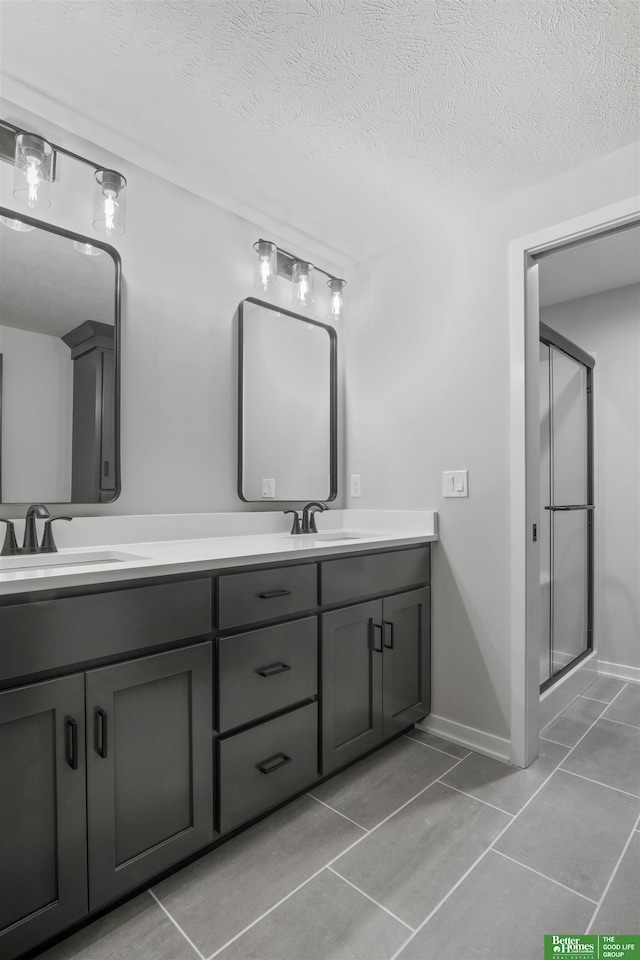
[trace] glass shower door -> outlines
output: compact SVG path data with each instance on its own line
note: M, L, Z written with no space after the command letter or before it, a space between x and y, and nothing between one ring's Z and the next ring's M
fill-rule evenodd
M592 649L593 574L593 445L591 387L593 359L565 338L541 324L541 571L541 585L544 615L544 628L541 640L541 685L543 689Z

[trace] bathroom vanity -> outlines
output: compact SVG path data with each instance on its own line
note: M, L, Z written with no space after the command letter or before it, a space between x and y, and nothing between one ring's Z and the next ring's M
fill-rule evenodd
M268 560L266 547L226 559L222 548L214 558L156 568L135 564L100 573L67 569L69 586L62 576L4 584L0 605L0 684L1 842L8 855L2 866L0 901L0 958L10 960L139 888L400 733L430 712L430 695L430 537L314 540L294 549L293 538L277 538L289 541L287 549Z

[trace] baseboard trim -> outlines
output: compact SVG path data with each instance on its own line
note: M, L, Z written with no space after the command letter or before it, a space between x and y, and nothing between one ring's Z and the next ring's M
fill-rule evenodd
M636 682L640 682L640 668L598 660L598 674L609 676L622 680Z
M511 749L511 744L508 740L442 717L432 714L415 725L418 729L450 741L479 753L506 763L510 763Z

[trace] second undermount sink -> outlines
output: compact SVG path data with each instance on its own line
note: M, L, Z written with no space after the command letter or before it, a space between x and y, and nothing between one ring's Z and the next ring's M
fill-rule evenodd
M143 556L110 550L96 550L92 549L84 551L79 550L67 553L61 552L46 554L31 554L0 557L0 573L35 570L59 567L83 566L88 565L129 562L146 559Z

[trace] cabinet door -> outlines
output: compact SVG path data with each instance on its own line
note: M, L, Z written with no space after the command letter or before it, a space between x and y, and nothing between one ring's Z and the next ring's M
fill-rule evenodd
M94 670L86 673L87 737L87 786L90 908L94 910L207 844L213 839L212 762L212 656L210 643L201 644Z
M16 956L82 917L87 910L85 755L84 732L84 677L80 674L0 693L0 956L6 958Z
M322 659L322 770L323 776L343 766L377 745L382 740L382 602L378 600L321 615Z
M430 592L428 587L383 599L383 636L384 650L383 673L383 733L385 740L430 713Z

